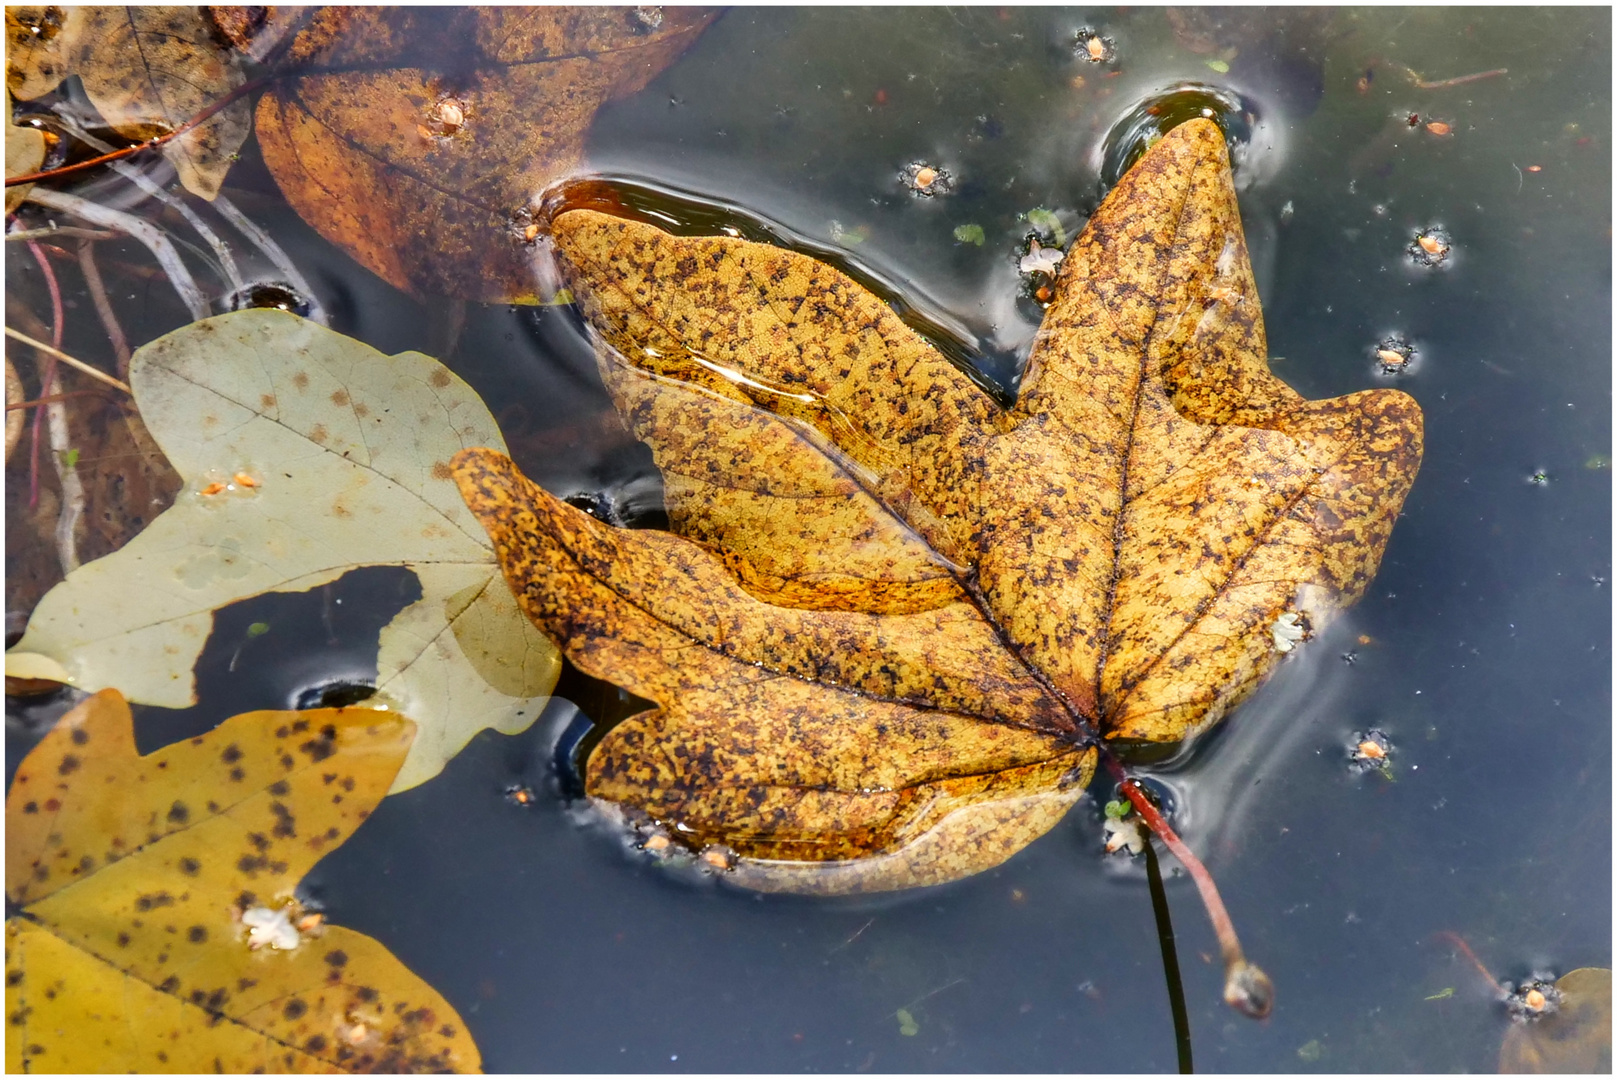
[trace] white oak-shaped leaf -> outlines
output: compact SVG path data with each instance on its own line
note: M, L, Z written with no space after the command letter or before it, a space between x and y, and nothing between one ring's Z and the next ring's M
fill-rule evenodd
M130 377L144 422L186 484L171 507L119 551L78 568L41 600L16 651L46 655L61 664L82 689L116 686L137 702L180 708L195 702L193 668L220 607L261 593L303 591L369 564L403 566L418 574L424 594L381 631L377 704L393 704L422 727L395 790L428 780L479 730L521 731L535 719L560 670L557 652L515 607L486 538L458 497L447 463L463 446L500 445L499 430L478 396L447 368L418 352L390 356L286 312L255 310L219 316L178 330L136 351Z
M551 224L563 275L597 331L603 380L664 473L673 536L600 527L520 477L501 454L470 450L455 467L523 606L581 669L629 688L660 706L611 730L591 754L585 780L590 793L736 849L743 861L895 860L919 849L899 796L937 807L938 783L1002 781L994 797L1042 791L1057 772L1015 771L1102 738L1118 750L1176 744L1209 726L1254 689L1282 657L1273 629L1296 622L1316 632L1368 585L1421 459L1421 413L1409 396L1385 389L1308 402L1272 375L1222 135L1210 121L1193 121L1170 132L1123 177L1069 250L1014 407L1002 409L880 300L834 268L794 252L728 237L675 237L648 223L588 210L562 211ZM925 768L927 746L881 709L896 709L965 753ZM988 729L1047 740L1040 750L982 753ZM910 875L884 871L879 888L939 879L932 862ZM946 877L989 865L964 839ZM1054 820L999 831L1026 844ZM871 805L891 801L891 824L872 825Z
M245 79L233 53L217 41L201 7L151 6L8 7L8 85L19 98L32 99L55 88L65 76L78 75L91 102L113 128L132 140L156 137L180 127L236 89ZM235 101L162 149L186 189L208 200L215 198L236 154L250 132L251 116L247 101Z
M414 725L399 715L357 708L239 714L208 733L141 756L135 748L131 713L122 695L107 689L70 711L20 764L6 802L6 890L14 914L6 921L7 1070L45 1072L191 1072L476 1071L479 1053L452 1007L373 938L339 926L287 927L277 947L253 950L247 927L254 913L286 913L296 884L316 861L345 841L383 797L410 744Z

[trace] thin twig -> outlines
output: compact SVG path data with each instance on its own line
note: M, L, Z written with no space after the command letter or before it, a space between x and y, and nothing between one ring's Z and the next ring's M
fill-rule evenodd
M127 157L139 152L159 148L168 142L184 135L239 99L256 90L276 76L266 76L243 84L202 110L191 119L172 131L144 142L99 156L95 158L49 170L6 178L5 187L45 181L72 174Z
M1500 68L1447 79L1429 82L1423 79L1410 69L1409 74L1413 77L1415 88L1423 90L1431 90L1448 88L1508 74L1508 69Z
M174 209L187 221L213 252L232 292L238 294L245 290L245 283L229 247L183 198L164 189L138 168L123 162L111 162L112 169L146 193ZM96 149L110 150L109 144L93 135L65 112L57 115L73 135Z
M94 257L94 243L83 239L79 245L80 266L93 302L116 356L118 375L126 380L131 354L127 340L108 297Z
M47 258L37 242L27 241L28 247L44 276L52 303L52 335L56 348L60 345L63 333L63 309L58 282ZM30 437L30 493L28 506L30 510L37 508L39 492L38 469L44 413L35 412ZM41 394L47 396L54 392L55 360L51 359L43 366L41 382Z
M1273 986L1265 973L1245 958L1236 932L1213 879L1203 864L1172 828L1141 787L1114 758L1107 754L1105 758L1109 770L1118 781L1122 792L1152 831L1184 866L1196 885L1219 942L1225 966L1225 1002L1249 1017L1262 1018L1269 1014L1273 1003Z
M173 245L160 229L136 216L109 208L73 195L36 186L28 192L27 200L72 214L95 224L122 230L145 244L169 276L170 282L197 322L207 318L210 312L193 277L180 258Z
M309 319L324 325L329 325L329 317L308 281L275 240L236 206L221 192L214 199L212 206L264 254L286 278L287 282L309 302Z
M1438 931L1431 936L1435 939L1445 939L1456 945L1473 965L1492 990L1498 992L1501 988L1499 982L1479 959L1464 940L1457 934L1451 931Z
M91 376L132 396L132 390L129 385L84 362L69 355L54 347L38 341L8 326L4 330L7 336L30 346L52 358L67 364Z
M6 404L7 412L27 409L59 401L88 396L99 396L104 392L94 389L84 389L86 390L67 391L46 397Z
M117 232L89 229L77 227L52 225L48 227L13 231L5 234L6 242L63 237L71 237L98 240L115 239L122 234Z

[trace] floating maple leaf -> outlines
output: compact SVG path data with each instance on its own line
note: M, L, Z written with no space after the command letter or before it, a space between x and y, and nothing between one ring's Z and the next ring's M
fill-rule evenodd
M1209 726L1256 687L1304 627L1317 631L1369 583L1421 456L1421 412L1407 395L1385 389L1308 402L1268 372L1262 323L1220 132L1196 120L1164 137L1120 182L1069 251L1014 408L1001 409L879 300L833 268L785 250L725 237L676 238L650 225L578 209L552 223L563 272L598 333L604 381L664 472L673 534L609 528L527 482L501 453L469 449L455 459L457 477L526 611L578 666L658 704L612 729L588 759L588 793L716 855L745 885L805 891L879 890L946 880L995 865L1052 826L1092 774L1098 743L1116 752L1178 742Z

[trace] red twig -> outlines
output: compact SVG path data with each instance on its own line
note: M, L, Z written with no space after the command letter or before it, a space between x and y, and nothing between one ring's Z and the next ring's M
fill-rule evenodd
M191 119L168 133L134 145L100 155L94 158L49 170L7 178L5 182L6 187L49 180L89 169L130 156L141 151L159 148L168 142L180 137L207 121L217 113L258 88L277 76L266 76L243 84L203 109Z
M1196 885L1219 942L1225 966L1225 1002L1249 1017L1262 1018L1268 1015L1273 1006L1273 986L1266 974L1245 958L1232 922L1210 873L1169 824L1142 788L1110 754L1104 754L1108 769L1119 783L1122 792L1151 830L1184 866Z
M1474 966L1488 985L1491 990L1498 992L1501 988L1500 983L1482 963L1469 946L1458 934L1451 931L1438 931L1433 934L1431 938L1447 940L1457 947Z
M62 342L64 317L61 295L57 280L48 260L36 241L30 240L26 242L43 273L52 303L52 346L59 350ZM28 506L31 510L37 507L39 491L38 470L44 418L44 410L36 410L33 419L30 450L30 494ZM48 397L53 391L57 361L53 358L46 361L41 381L41 394Z

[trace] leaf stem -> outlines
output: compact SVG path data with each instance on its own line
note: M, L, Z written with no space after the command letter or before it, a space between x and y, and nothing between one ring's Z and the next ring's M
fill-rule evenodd
M1219 942L1225 967L1224 1001L1235 1009L1250 1017L1261 1019L1270 1013L1273 1003L1273 986L1266 974L1245 958L1234 927L1212 877L1206 868L1168 823L1140 785L1114 757L1105 754L1108 769L1119 783L1122 793L1128 798L1147 825L1184 866L1196 885Z

